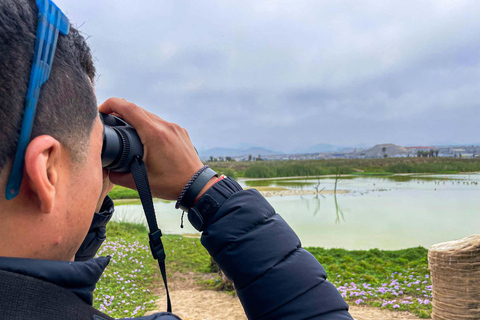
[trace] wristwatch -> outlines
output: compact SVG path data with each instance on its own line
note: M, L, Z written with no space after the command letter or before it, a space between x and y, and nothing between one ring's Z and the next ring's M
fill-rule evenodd
M232 178L226 177L215 184L207 190L193 207L188 210L188 218L193 227L199 231L204 231L209 224L211 220L226 200L233 194L244 189Z

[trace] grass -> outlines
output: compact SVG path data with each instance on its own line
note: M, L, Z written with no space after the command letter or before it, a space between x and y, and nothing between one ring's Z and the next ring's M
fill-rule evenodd
M115 206L122 205L141 205L141 200L138 198L129 198L125 199L114 199L114 202ZM156 198L152 198L154 203L158 202L169 203L173 202L174 201L160 199ZM117 186L117 187L122 188L124 187Z
M431 284L427 267L427 250L421 247L392 251L385 251L376 249L365 251L352 251L341 249L326 249L314 247L307 248L324 266L331 281L350 304L369 305L394 310L406 310L424 318L430 317L431 309ZM163 283L159 275L158 266L151 256L148 246L148 231L144 226L126 223L114 223L110 222L107 229L108 238L99 251L100 255L112 255L112 260L96 288L94 306L114 317L141 316L147 311L155 308L154 300L158 297L154 294L155 286L164 295ZM163 241L167 257L167 274L170 276L176 272L202 274L211 272L210 258L207 251L200 243L200 238L185 235L163 235ZM213 288L218 286L218 280L205 280L203 284Z
M148 245L148 233L145 226L125 223L116 223L110 222L107 227L107 239L99 250L98 255L103 256L108 255L112 257L109 265L99 281L94 294L94 307L113 317L130 317L143 315L146 311L155 309L155 299L157 298L153 292L154 284L159 281L156 263L150 256L150 251Z
M349 303L355 305L368 305L393 310L409 311L422 318L430 318L432 308L431 304L432 296L430 276L427 259L428 250L422 247L391 251L374 249L370 250L351 251L342 249L328 249L309 247L307 249L324 265L330 280L337 288Z
M139 199L115 199L114 202L115 206L122 205L139 205L141 204L141 200Z
M200 238L196 237L188 237L184 235L164 235L163 240L167 256L167 273L173 273L177 272L186 273L190 272L205 273L210 273L210 256L204 247L200 244Z
M160 288L161 295L164 291L162 280L160 276L157 262L152 258L148 243L148 231L146 227L140 224L110 222L107 227L107 239L99 250L98 256L110 255L112 257L109 265L97 285L94 295L94 307L113 317L134 317L142 316L145 312L156 308L154 301L158 298L154 293L156 287ZM191 271L201 273L208 273L210 269L210 258L206 250L200 243L199 238L173 235L164 235L162 238L167 256L166 265L169 276L176 272L186 273Z
M358 176L386 176L393 175L393 173L389 172L355 172L350 174Z
M377 174L416 173L433 173L450 174L462 172L475 172L480 171L480 158L469 159L455 158L423 158L411 157L409 158L362 159L344 159L310 160L272 161L250 162L207 162L211 167L218 172L223 172L225 171L234 172L237 177L260 178L329 175L338 173L343 174L362 174L362 170L366 175Z
M113 189L110 191L109 195L112 199L116 200L117 199L138 199L139 197L138 192L135 190L116 185L115 185Z

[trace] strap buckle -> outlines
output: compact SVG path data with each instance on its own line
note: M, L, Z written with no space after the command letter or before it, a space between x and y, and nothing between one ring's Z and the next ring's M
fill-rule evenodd
M161 230L158 230L152 233L149 233L149 243L154 259L161 261L165 260L166 256L163 244L161 240L161 236L162 236Z

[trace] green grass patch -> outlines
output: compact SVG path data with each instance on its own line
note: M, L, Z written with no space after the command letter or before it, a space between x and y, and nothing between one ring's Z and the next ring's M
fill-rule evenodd
M108 195L114 200L119 199L139 199L139 196L137 191L124 187L116 185L115 185Z
M98 255L103 256L109 255L112 257L109 265L99 281L94 294L94 307L105 313L117 318L139 316L143 315L146 311L155 309L155 302L156 297L153 292L154 285L159 282L157 267L154 259L150 257L150 251L148 245L148 230L142 225L110 222L107 227L107 239L99 250Z
M374 249L370 250L352 251L341 249L327 249L312 247L307 248L322 264L326 270L330 281L334 284L348 302L354 305L368 305L393 310L409 311L418 316L429 318L432 310L431 302L432 296L430 276L427 259L428 250L422 247L391 251Z
M225 162L207 162L216 172L233 172L237 177L260 178L330 175L338 173L343 174L363 174L358 171L365 171L364 175L375 174L418 173L443 173L476 172L480 171L480 158L467 159L457 158L425 158L412 157L408 158L361 159L335 159L313 160L266 161L236 162L235 161Z
M115 205L115 206L122 205L141 205L141 200L139 199L133 199L130 198L126 199L117 199L113 200ZM171 203L174 201L160 199L156 198L152 198L154 203L159 202L167 203Z
M351 174L357 176L386 176L393 175L393 173L389 172L355 172Z
M141 200L139 199L117 199L113 200L115 206L124 205L139 205L141 204Z
M191 237L183 235L163 235L163 241L167 258L166 262L167 266L167 272L170 273L180 272L185 273L189 272L210 273L210 256L204 247L202 246L198 237Z
M220 277L217 277L213 279L209 279L198 281L197 283L203 286L204 288L212 290L217 290L215 291L221 290L221 289L223 285L221 281Z
M108 255L112 257L109 265L97 285L94 295L94 307L114 317L132 317L142 316L146 311L156 309L154 301L158 298L154 293L154 287L159 286L163 294L163 283L159 273L158 263L152 258L148 243L148 230L144 225L127 223L110 222L107 227L107 238L98 253L98 257ZM192 236L165 235L162 237L167 257L166 263L168 275L178 272L201 272L206 273L210 272L210 257L205 248L201 245L198 237Z

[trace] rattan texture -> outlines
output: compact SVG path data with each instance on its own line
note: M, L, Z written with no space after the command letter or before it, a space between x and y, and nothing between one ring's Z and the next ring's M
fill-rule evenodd
M473 235L462 239L433 245L430 249L428 255L429 267L431 274L433 297L432 308L432 319L439 320L469 320L480 319L480 235Z

